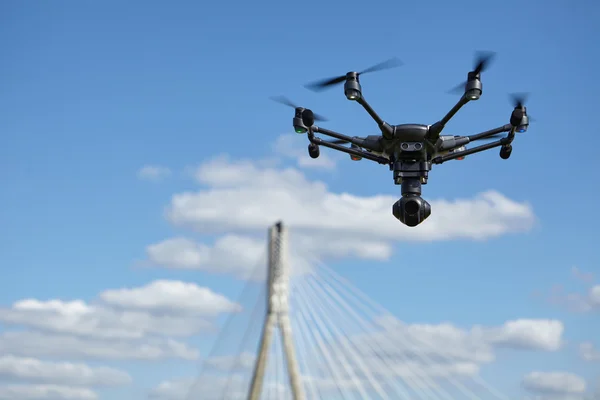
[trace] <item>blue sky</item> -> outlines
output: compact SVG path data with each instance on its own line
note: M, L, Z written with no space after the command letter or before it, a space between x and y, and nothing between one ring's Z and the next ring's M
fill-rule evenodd
M178 236L209 245L228 234L260 242L274 217L294 224L304 212L327 210L319 202L346 193L357 198L380 199L400 196L386 167L365 161L357 163L321 149L334 163L327 169L297 161L306 151L306 140L292 133L291 111L268 99L281 93L331 119L324 126L353 136L378 133L376 125L358 105L346 101L341 89L315 94L301 86L314 79L359 70L395 55L406 63L402 68L363 77L364 96L388 123L432 123L441 118L458 99L444 92L464 79L472 66L474 50L495 50L499 56L483 77L483 99L465 107L447 127L445 134L472 134L505 124L512 110L507 93L531 92L528 111L536 120L525 135L518 135L510 161L501 160L495 150L433 168L422 195L434 205L431 224L414 229L418 236L391 219L391 202L362 209L368 216L354 223L355 232L345 243L383 244L390 257L350 257L357 249L341 246L340 254L298 240L298 250L315 251L331 266L404 322L437 324L446 320L465 330L475 325L495 327L515 319L557 319L564 324L563 346L555 351L496 350L497 361L484 368L483 376L509 396L521 396L520 380L531 371L566 371L582 376L592 389L600 374L600 364L578 357L578 344L589 341L600 347L597 309L583 310L588 289L600 282L596 239L598 232L597 133L598 51L600 4L590 1L426 2L326 3L309 0L300 4L270 1L259 3L154 2L3 2L0 6L1 91L0 202L1 240L0 333L21 329L37 317L15 311L14 303L24 299L98 302L98 296L109 289L138 288L157 280L193 282L235 300L241 285L214 251L207 265L197 260L162 262L176 256L147 252L147 247ZM193 376L197 363L186 361L135 361L85 358L79 362L127 369L134 383L100 393L103 399L144 398L149 389L176 375ZM242 209L259 201L250 194L263 193L263 212L245 220L231 220L222 209L203 220L202 207L217 207L225 189L240 197L228 200ZM444 226L442 200L466 199L467 217ZM470 201L486 191L497 191L507 203L490 210L469 211ZM322 213L298 229L299 236L329 238L340 226L325 228L315 221L328 215ZM138 172L143 166L160 166L171 171L161 179L140 179ZM527 230L517 229L512 205L532 219ZM205 355L213 338L188 339ZM371 223L387 226L380 235L359 230ZM501 225L501 234L491 234L479 217ZM0 383L13 384L16 378L0 368ZM24 356L4 341L0 354ZM577 279L571 268L595 274L593 279ZM73 361L68 354L56 353L53 361ZM188 192L191 206L175 202ZM45 324L40 341L55 328ZM39 320L55 318L39 310ZM435 240L426 240L431 232L441 232ZM25 356L46 359L32 350ZM478 240L463 237L471 229ZM282 201L288 193L298 203Z

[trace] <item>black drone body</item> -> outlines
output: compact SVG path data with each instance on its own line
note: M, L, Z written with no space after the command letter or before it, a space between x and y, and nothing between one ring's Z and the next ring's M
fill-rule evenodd
M275 100L296 108L293 123L295 131L300 134L307 134L310 142L307 150L312 158L319 158L321 146L349 154L352 160L358 161L364 158L388 166L393 173L394 183L401 186L402 197L392 206L392 213L399 221L408 226L416 227L431 215L431 205L421 197L421 186L427 183L429 172L434 164L440 164L452 160L462 160L468 155L499 147L501 159L508 159L512 152L512 144L516 132L527 132L529 120L523 98L516 98L509 123L481 133L467 136L441 135L442 131L453 116L468 102L478 100L482 94L481 73L490 62L492 54L480 56L475 68L467 74L467 81L457 87L463 91L463 95L452 109L440 120L431 125L423 124L409 124L391 125L381 119L364 98L359 78L362 74L400 65L396 60L390 60L360 72L349 72L345 75L314 83L308 86L315 91L334 85L344 83L344 92L348 100L355 101L362 106L378 125L382 135L372 135L364 137L352 137L314 125L316 121L326 120L315 114L309 109L296 106L283 97ZM468 149L466 145L477 140L494 138L506 132L506 136L492 142ZM336 140L325 140L316 136L316 132L331 137ZM347 148L344 144L351 144Z

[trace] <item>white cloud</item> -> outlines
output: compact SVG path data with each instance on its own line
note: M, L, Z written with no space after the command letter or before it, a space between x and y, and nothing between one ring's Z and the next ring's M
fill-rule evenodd
M12 325L29 327L59 334L68 334L101 339L139 339L151 334L185 336L189 336L204 330L212 329L211 323L200 318L193 318L189 316L171 315L167 314L157 315L147 312L119 310L88 304L80 300L70 301L55 300L43 301L32 299L17 301L11 308L0 309L0 321Z
M524 377L522 383L524 388L528 391L545 395L558 395L583 394L586 389L586 383L584 379L574 374L565 372L531 372Z
M252 236L236 235L226 235L217 239L212 246L196 242L187 238L178 237L162 241L151 245L146 248L147 260L150 264L176 269L196 269L218 274L230 274L240 278L248 278L262 280L266 275L266 253L267 243L266 238L257 238ZM388 259L393 252L390 244L374 240L356 238L332 237L318 233L308 234L300 232L290 232L290 240L289 263L293 273L301 273L309 269L311 261L317 259L329 259L350 256L379 261Z
M331 157L331 152L326 152L322 151L318 159L312 159L308 154L307 147L309 142L305 135L301 135L284 134L279 136L274 144L274 151L278 154L295 160L298 167L305 168L313 168L330 170L335 168L336 164L335 160Z
M571 270L573 276L578 280L585 283L592 283L594 279L594 275L591 273L583 271L577 267L572 267Z
M195 398L201 394L203 400L216 400L225 398L235 400L242 400L247 398L247 392L251 377L247 375L235 374L230 377L211 375L202 376L198 379L185 378L166 381L162 382L150 392L149 399L154 400L176 400L185 399L190 393ZM312 385L316 385L320 394L334 393L338 395L337 388L342 387L355 390L360 383L365 383L361 380L357 382L349 379L344 379L336 381L327 378L308 376L301 376L304 384L306 398L311 398L306 387ZM289 385L284 384L265 379L263 386L263 395L269 398L291 398Z
M180 269L200 269L217 273L225 273L243 277L247 277L257 269L257 264L262 262L263 266L266 262L266 239L261 240L251 237L235 235L226 235L216 240L212 247L204 244L197 243L190 239L179 237L165 240L151 245L146 248L147 259L151 264Z
M154 400L176 400L185 399L195 383L194 379L190 378L176 379L162 382L150 391L149 399Z
M231 356L219 356L211 357L206 360L207 365L222 371L230 371L234 368L241 369L248 369L253 367L255 362L256 357L253 353L244 352L239 355Z
M66 386L54 385L2 385L0 388L0 400L97 400L99 396L91 390L86 388L75 388Z
M202 288L194 284L177 281L156 281L140 288L112 290L101 293L100 298L105 302L93 305L80 300L66 301L56 299L44 301L33 299L26 299L15 302L10 308L0 308L0 321L14 325L30 327L59 334L69 334L102 339L139 339L151 334L160 335L189 336L199 332L213 329L212 322L197 316L211 317L221 313L238 310L239 306L206 288Z
M143 180L154 181L159 181L171 175L170 169L165 167L159 166L147 165L143 167L138 171L138 178Z
M90 359L158 361L175 358L186 360L197 360L199 355L197 350L184 343L171 339L148 337L141 340L108 340L78 337L71 335L60 335L48 333L13 331L0 334L0 353L7 354L12 354L25 357L56 357L83 360Z
M362 197L349 194L330 192L323 182L309 180L300 170L293 168L278 169L265 163L246 160L232 162L223 156L208 161L195 170L194 176L204 189L174 195L167 211L167 218L176 225L193 228L198 232L211 235L224 233L212 245L197 242L185 237L176 237L148 246L146 250L148 260L151 264L183 269L200 269L212 272L229 273L240 277L247 276L265 250L265 228L279 220L291 227L290 246L294 253L295 270L305 270L310 263L306 258L322 259L341 258L350 256L374 260L387 260L391 256L394 242L463 239L482 240L513 232L522 232L532 228L535 218L529 204L515 202L494 191L482 193L472 199L442 200L432 201L433 215L418 228L409 228L399 223L391 214L391 208L397 197L382 195Z
M338 236L331 236L330 234L318 231L307 233L290 231L290 246L294 254L307 254L317 259L330 258L341 258L347 256L370 260L384 261L390 258L392 254L392 247L390 243L376 239L358 236L346 236L342 234Z
M600 284L592 287L589 291L588 295L590 306L594 308L600 307Z
M487 363L495 360L494 347L513 347L525 350L555 351L560 348L564 328L562 322L554 320L520 320L508 321L500 326L494 327L475 326L468 330L459 328L450 323L432 324L407 324L389 316L379 319L379 323L385 328L384 332L365 337L370 341L379 341L384 340L395 345L396 350L435 357L442 355L448 360ZM398 347L399 340L405 345Z
M563 306L574 312L590 312L596 310L600 310L600 284L590 285L593 279L593 275L590 273L586 273L574 267L572 271L573 276L578 280L587 284L587 289L585 293L575 292L566 292L563 285L555 285L552 289L546 299L551 303L559 306Z
M222 313L241 312L241 306L205 287L200 287L193 283L178 281L158 280L142 287L136 288L109 290L102 292L99 296L106 304L122 308L155 312L167 312L173 314L178 314L186 312L208 316L215 316Z
M132 380L130 376L125 372L111 368L103 367L93 368L84 364L76 364L64 362L49 362L36 359L11 356L0 357L0 378L21 380L31 382L72 386L117 386L129 384Z
M203 400L215 400L225 398L235 400L242 400L247 398L247 389L251 377L237 374L230 377L205 375L197 379L186 378L163 381L150 392L149 399L154 400L179 400L184 399L190 394L197 396L201 394ZM327 378L304 375L302 379L306 398L312 398L309 387L315 386L324 399L326 395L339 396L339 389L354 391L361 385L368 387L368 383L364 379L354 380L345 377L337 380ZM290 386L266 379L263 385L263 395L269 398L291 398Z
M216 400L225 398L233 400L242 400L247 397L247 393L240 386L249 381L245 378L235 374L230 377L226 376L205 376L198 379L185 378L163 381L156 387L149 392L149 400L177 400L186 399L190 393L194 393L196 398L200 393L203 400Z
M198 359L198 352L186 344L173 339L174 336L191 336L201 332L215 333L213 318L223 313L240 311L240 306L221 295L192 283L177 281L158 280L137 288L123 288L101 292L97 302L89 303L79 300L66 301L57 299L51 300L26 299L15 302L11 307L0 308L0 320L7 325L32 329L28 331L11 331L0 333L0 354L5 353L23 357L65 357L73 359L113 359L162 360L170 358L193 360Z
M593 343L589 342L580 343L579 350L580 357L587 361L600 361L600 350L599 350L595 347Z
M534 215L529 205L515 202L494 191L483 193L474 198L451 201L442 200L432 201L433 215L419 227L409 228L399 223L391 214L391 208L397 197L381 195L362 197L344 193L329 192L325 184L318 181L309 181L298 169L288 168L282 170L266 167L261 167L250 161L231 161L221 156L200 166L195 174L200 184L209 187L194 193L190 192L175 194L167 211L168 218L177 225L192 227L200 232L211 233L245 230L261 231L279 219L300 231L320 232L330 238L334 237L375 240L389 242L403 240L420 241L443 240L460 238L485 239L508 233L528 230L534 222Z
M498 328L483 328L481 331L488 341L494 345L518 348L547 351L556 351L560 349L562 344L562 336L564 332L564 324L560 321L556 320L534 319L517 319L519 320L509 321Z
M584 313L600 309L600 285L596 285L589 287L585 293L571 293L565 292L563 285L556 285L551 291L547 298L550 303L559 306L564 307L573 312Z

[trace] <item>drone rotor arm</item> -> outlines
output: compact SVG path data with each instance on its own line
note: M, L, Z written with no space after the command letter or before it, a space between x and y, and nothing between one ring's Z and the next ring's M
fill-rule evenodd
M441 164L447 161L465 157L466 156L484 151L494 148L502 146L503 147L510 147L510 145L514 139L515 132L516 128L511 126L508 136L498 140L468 149L456 152L443 156L437 157L432 159L432 163L437 164ZM500 132L492 132L496 130L484 132L487 136L491 136ZM506 130L502 130L502 132Z
M500 127L490 130L477 134L467 136L465 137L469 139L469 143L470 142L487 138L506 132L510 132L512 130L512 126L509 124L507 124Z
M380 157L364 151L353 148L344 147L344 146L328 141L322 139L314 136L311 128L309 131L308 135L310 142L317 145L321 145L328 148L349 154L352 156L358 157L374 161L380 164L389 165L389 160L383 157Z
M328 140L327 142L329 143L343 145L349 143L345 140L339 139L335 139L337 140Z
M429 131L426 138L429 143L436 143L439 138L440 134L444 130L445 126L456 113L466 104L470 101L464 94L459 100L445 116L439 121L430 126Z
M380 129L382 134L384 138L389 139L393 138L395 133L394 128L387 123L379 116L361 94L361 97L355 101L360 104L367 112L377 124Z
M445 162L459 158L462 158L468 155L488 150L497 147L509 144L510 142L507 137L502 139L489 143L484 144L479 146L461 151L452 153L444 156L434 158L431 163L437 164L441 164Z
M374 151L382 151L378 143L374 143L370 141L365 138L357 137L352 137L336 132L323 128L316 126L312 126L313 133L320 133L331 137L343 142L353 144L359 147ZM335 143L335 141L331 141L330 143Z
M446 151L456 149L478 140L495 138L496 137L503 133L511 131L512 127L510 124L506 124L506 125L486 131L477 134L465 136L455 136L452 138L447 139L443 141L437 146L436 150L441 151Z
M460 109L470 101L470 99L468 99L466 95L463 95L447 114L440 120L440 123L444 126L449 122L451 118L453 118Z

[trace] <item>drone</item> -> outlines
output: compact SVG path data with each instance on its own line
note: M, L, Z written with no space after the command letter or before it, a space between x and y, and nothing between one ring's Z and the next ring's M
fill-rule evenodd
M450 111L440 120L431 125L421 124L408 124L390 125L379 116L364 98L359 77L367 73L396 67L402 64L398 59L388 60L360 72L349 72L344 75L315 82L305 86L309 89L319 91L344 83L344 92L347 99L359 103L378 125L382 135L371 135L364 137L352 137L315 125L315 121L326 121L326 119L307 108L297 106L282 95L271 99L295 108L293 123L295 132L299 134L307 134L309 140L308 151L310 157L316 160L320 155L320 146L347 153L354 162L365 159L389 166L393 174L394 183L401 186L401 197L392 207L392 215L406 226L416 227L431 215L431 205L421 197L423 183L427 184L429 172L434 164L441 164L451 160L463 160L468 155L500 147L500 157L505 160L510 159L515 133L523 133L527 131L530 122L525 105L525 95L513 95L514 108L511 114L509 123L494 129L468 136L441 135L443 130L453 116L468 102L479 100L482 94L481 74L489 65L494 56L491 52L480 52L476 55L475 68L467 74L467 80L449 92L463 91L462 96ZM493 139L499 136L505 136L497 140L468 149L467 144L484 139ZM318 133L328 136L335 140L325 140L314 135Z

